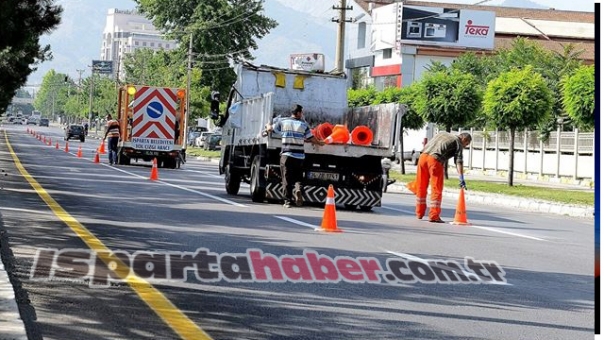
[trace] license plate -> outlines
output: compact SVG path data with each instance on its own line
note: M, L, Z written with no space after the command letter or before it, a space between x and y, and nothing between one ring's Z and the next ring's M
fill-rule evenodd
M327 181L338 181L339 179L339 174L337 173L323 172L314 172L312 171L307 173L309 174L307 175L308 179L313 179Z

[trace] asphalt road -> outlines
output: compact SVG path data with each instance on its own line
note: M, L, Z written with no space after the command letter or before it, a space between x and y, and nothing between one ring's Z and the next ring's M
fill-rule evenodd
M159 169L160 181L149 182L150 164L110 167L104 155L101 164L91 163L98 140L70 141L70 153L59 150L45 145L25 132L26 126L7 126L8 139L22 166L37 184L36 189L18 172L2 132L0 139L0 167L10 174L2 179L0 223L8 238L14 255L12 272L20 283L18 298L30 339L202 339L207 337L218 339L592 339L594 326L593 221L483 206L467 206L471 227L429 223L415 219L413 195L385 194L382 207L368 213L337 209L338 226L344 233L330 234L315 231L323 216L323 207L284 208L277 204L258 204L250 201L247 185L243 185L238 196L227 195L215 164L191 160L180 170ZM325 283L200 281L190 272L185 280L116 283L106 288L90 287L90 280L74 279L30 280L36 249L86 249L90 248L126 251L193 252L202 247L216 254L244 254L250 249L259 249L266 255L303 255L305 251L331 257L376 258L385 269L388 258L418 263L436 258L463 262L466 257L498 263L505 272L506 283L393 283L384 278L378 283L329 282ZM456 202L444 200L442 218L452 220ZM56 140L62 136L61 130L52 127L36 129ZM84 158L74 157L80 144Z

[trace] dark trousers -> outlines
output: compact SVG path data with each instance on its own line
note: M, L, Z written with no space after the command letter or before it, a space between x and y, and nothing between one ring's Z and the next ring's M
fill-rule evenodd
M294 202L293 191L297 183L299 183L299 190L302 190L302 186L301 183L303 179L303 166L304 160L282 155L280 159L280 165L284 195L285 201Z
M118 145L119 137L109 137L108 139L107 137L108 143L108 156L110 164L117 163L117 157Z

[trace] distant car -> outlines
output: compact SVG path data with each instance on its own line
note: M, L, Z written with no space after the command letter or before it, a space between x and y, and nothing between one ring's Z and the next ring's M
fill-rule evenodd
M189 146L195 146L195 142L196 138L198 138L201 134L201 132L199 131L191 131L188 136L188 142Z
M200 147L204 147L204 143L207 137L213 134L212 132L201 132L200 136L195 139L195 146Z
M32 118L27 119L27 125L37 125L38 122L37 119L32 117Z
M41 118L38 123L40 127L41 126L45 126L48 127L49 125L49 119L45 118Z
M219 150L221 149L221 145L222 135L220 134L213 134L206 138L204 142L204 149L212 151L213 150Z
M65 130L65 135L64 140L68 141L69 139L74 138L79 139L81 143L85 141L85 131L83 126L81 125L69 125Z

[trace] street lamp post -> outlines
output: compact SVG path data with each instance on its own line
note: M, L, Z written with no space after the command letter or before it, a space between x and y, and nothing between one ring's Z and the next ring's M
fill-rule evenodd
M89 116L88 120L89 128L90 130L92 126L92 121L93 113L92 115L93 105L93 97L94 77L94 70L91 66L91 72L89 94ZM95 121L95 130L98 135L98 123L97 125Z

